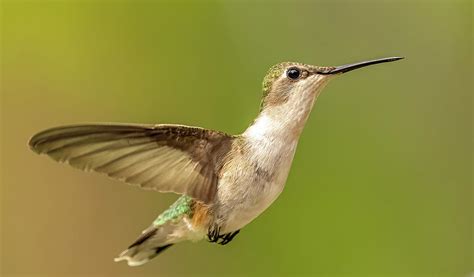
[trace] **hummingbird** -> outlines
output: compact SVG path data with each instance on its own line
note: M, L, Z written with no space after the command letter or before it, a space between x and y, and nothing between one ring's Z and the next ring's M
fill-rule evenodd
M145 264L164 250L179 242L204 240L224 245L232 241L242 228L255 219L275 201L284 188L300 136L316 99L329 81L339 75L366 66L399 60L403 57L390 57L332 67L317 66L294 62L282 62L270 68L263 81L263 95L258 116L244 132L238 135L231 135L223 132L197 127L172 124L140 124L106 123L71 125L53 128L38 133L29 140L29 147L38 154L45 154L57 161L85 171L94 171L143 189L161 192L171 192L181 195L171 206L157 217L126 250L120 254L114 261L127 261L129 266L137 266Z

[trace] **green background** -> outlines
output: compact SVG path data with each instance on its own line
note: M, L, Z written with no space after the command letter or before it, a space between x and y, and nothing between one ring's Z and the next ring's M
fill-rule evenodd
M184 276L234 275L251 276L300 275L340 276L466 276L473 271L472 243L472 125L473 62L472 51L472 1L304 1L229 2L85 1L3 1L1 5L1 109L2 237L1 256L3 276L34 275ZM85 122L132 122L189 124L236 133L243 131L258 113L262 78L270 65L287 60L319 65L335 65L393 55L406 56L405 60L358 70L332 81L318 100L304 131L285 190L276 202L225 247L204 242L178 244L141 268L132 268L111 261L178 196L143 191L91 173L84 173L31 153L26 144L29 137L40 130L58 125Z

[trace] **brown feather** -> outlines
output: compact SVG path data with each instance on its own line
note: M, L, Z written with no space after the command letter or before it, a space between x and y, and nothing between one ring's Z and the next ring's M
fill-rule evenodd
M192 221L192 225L198 228L204 226L206 226L209 221L210 217L210 209L209 205L203 203L198 201L194 201L192 208L193 210Z
M234 137L221 132L195 127L179 125L103 124L93 124L89 125L78 125L59 127L40 132L31 139L29 143L32 150L39 154L46 154L59 162L66 162L72 166L86 171L90 170L105 174L113 178L148 189L152 189L162 192L173 192L186 195L207 203L211 202L216 194L217 188L217 175L223 163L224 158L230 150Z

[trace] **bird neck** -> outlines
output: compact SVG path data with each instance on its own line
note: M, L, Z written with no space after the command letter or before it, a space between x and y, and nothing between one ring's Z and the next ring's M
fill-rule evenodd
M310 93L302 97L290 97L287 102L280 105L267 106L262 110L252 124L247 128L243 134L243 136L251 140L269 140L273 141L278 140L289 142L297 141L301 134L316 99L316 93Z

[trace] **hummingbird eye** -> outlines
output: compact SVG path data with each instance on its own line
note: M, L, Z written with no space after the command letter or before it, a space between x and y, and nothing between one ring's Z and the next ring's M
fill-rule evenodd
M291 67L293 68L289 68L286 73L287 77L294 80L298 79L300 77L301 73L300 69L295 67Z

